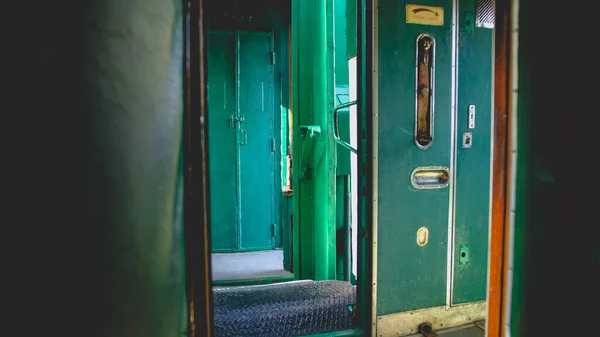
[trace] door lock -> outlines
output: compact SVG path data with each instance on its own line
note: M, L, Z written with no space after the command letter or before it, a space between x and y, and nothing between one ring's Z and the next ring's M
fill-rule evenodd
M464 134L463 132L462 147L465 148L471 148L472 146L472 133L470 132L465 132Z

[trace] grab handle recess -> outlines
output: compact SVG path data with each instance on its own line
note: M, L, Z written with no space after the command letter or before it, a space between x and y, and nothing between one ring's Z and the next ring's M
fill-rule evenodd
M424 166L415 168L411 174L411 182L412 186L418 189L437 189L446 187L449 183L449 170L447 167L437 166Z

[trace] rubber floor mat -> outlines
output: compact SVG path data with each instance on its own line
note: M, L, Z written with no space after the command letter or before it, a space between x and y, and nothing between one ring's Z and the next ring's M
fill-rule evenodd
M353 315L355 311L356 295L355 287L348 282L342 281L295 281L267 285L232 287L215 287L213 291L214 297L214 307L215 337L248 337L252 336L273 337L299 336L348 329L352 328Z

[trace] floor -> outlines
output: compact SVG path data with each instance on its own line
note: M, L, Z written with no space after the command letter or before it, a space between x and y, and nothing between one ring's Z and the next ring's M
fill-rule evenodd
M440 336L449 337L483 337L484 335L484 330L479 328L480 327L471 327L465 329L453 331L445 333L441 333Z
M247 252L239 253L212 253L212 273L213 281L224 280L232 280L251 279L275 277L293 277L292 273L288 272L283 269L283 250L270 250L268 251Z
M448 337L485 337L485 321L480 321L473 324L469 324L464 326L445 329L436 331L439 336ZM408 337L424 337L420 334L410 336Z

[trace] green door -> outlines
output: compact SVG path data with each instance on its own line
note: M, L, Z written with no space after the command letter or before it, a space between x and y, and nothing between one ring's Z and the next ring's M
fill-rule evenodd
M239 132L240 142L240 191L241 227L240 250L257 250L270 249L274 247L274 228L273 219L275 219L274 194L276 179L280 178L275 176L275 149L273 105L273 67L271 63L271 34L262 32L239 32L239 112L242 119Z
M452 13L451 1L430 1L429 4L446 7L443 17L445 25L435 26L405 23L405 7L402 2L379 0L378 77L379 96L378 115L378 187L378 234L377 315L443 305L446 301L446 286L450 187L443 183L445 170L450 169L451 131L451 88L452 80L451 61L452 41L450 32ZM442 173L440 186L426 184L428 180L415 176L428 171ZM417 234L420 229L422 235L427 235L427 242L417 243ZM427 107L430 115L424 117L425 123L418 126L416 122L427 112ZM422 91L426 98L421 100L421 112L416 106ZM428 93L422 90L428 79L430 88ZM423 76L419 85L419 75L429 71L430 76ZM429 41L433 42L426 54L424 50ZM427 64L423 69L424 55L428 55ZM416 61L417 49L423 50ZM428 121L433 120L433 125L428 125ZM421 138L417 140L417 132Z
M234 120L237 115L235 63L236 35L232 33L222 32L210 32L209 37L208 60L208 131L210 192L212 250L218 252L228 252L237 250L238 223L237 174L236 126Z
M436 307L485 299L489 211L491 119L491 49L492 37L491 30L473 26L474 1L457 1L457 32L453 28L453 0L432 0L426 2L427 7L391 0L379 0L377 15L377 86L375 143L376 161L377 266L377 316L429 307ZM475 126L468 124L473 109L476 117Z
M489 5L477 7L475 0L460 0L459 5L459 20L461 24L458 33L459 38L458 55L458 76L456 134L456 157L454 239L454 266L452 294L452 303L455 304L486 300L488 251L488 237L490 216L491 152L492 133L491 124L492 116L493 30L493 16L489 15Z
M228 252L272 249L274 245L275 193L275 142L273 94L273 66L271 62L272 41L270 32L221 32L213 31L209 33L208 59L209 107L208 113L209 133L209 163L212 242L213 252Z

